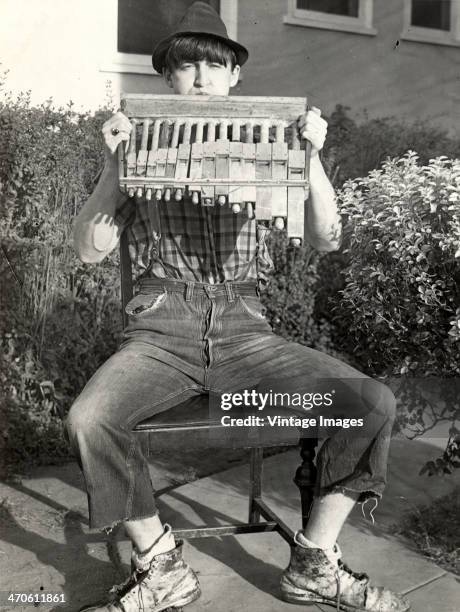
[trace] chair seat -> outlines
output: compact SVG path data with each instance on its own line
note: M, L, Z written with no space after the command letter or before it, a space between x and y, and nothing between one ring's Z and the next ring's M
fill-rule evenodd
M209 413L209 403L207 395L202 394L192 398L162 412L156 414L140 422L134 429L135 431L156 430L173 430L193 429L203 427L221 426L220 420L217 416L211 419Z
M268 418L280 415L279 409L266 409L257 413L245 411L235 407L230 410L219 412L215 410L210 413L208 396L203 394L192 398L160 413L151 416L137 424L133 430L148 437L147 442L151 448L171 448L171 444L183 443L187 448L208 447L248 448L298 445L300 435L305 434L309 430L299 430L297 426L279 425L271 425ZM287 410L281 413L285 416L299 416L298 412ZM259 425L250 420L252 415L260 418ZM231 423L229 419L243 419L243 424L235 422ZM150 439L149 434L156 435Z

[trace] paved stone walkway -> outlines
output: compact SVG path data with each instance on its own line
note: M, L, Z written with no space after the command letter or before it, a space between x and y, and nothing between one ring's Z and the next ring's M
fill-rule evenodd
M11 589L17 592L55 592L64 594L67 603L49 607L41 605L40 610L76 611L84 604L98 599L116 582L120 582L129 568L129 544L122 540L108 553L104 537L87 534L86 499L77 465L73 463L63 466L42 468L18 485L0 484L0 516L2 521L0 552L0 591ZM459 475L442 479L429 479L417 475L422 463L438 452L434 447L416 442L394 440L389 467L389 484L384 499L375 512L375 525L362 517L358 508L354 511L343 532L340 542L347 563L354 569L368 572L374 584L383 584L408 595L414 612L454 612L459 609L460 591L458 578L438 567L418 554L405 542L387 534L386 527L396 522L410 505L427 502L450 491L460 480ZM255 612L277 612L302 609L279 600L278 587L280 572L288 563L289 547L275 532L232 537L191 540L185 544L185 556L199 575L203 594L199 600L187 607L187 611L238 612L245 609ZM176 487L159 499L162 518L177 527L189 527L203 524L216 525L247 519L247 490L249 470L245 464L202 479ZM293 530L299 527L299 497L292 478L299 461L297 449L265 460L264 498ZM161 486L171 483L171 475L159 466L152 468L152 478ZM30 610L34 607L6 606L0 610ZM335 608L321 605L304 609L330 611Z

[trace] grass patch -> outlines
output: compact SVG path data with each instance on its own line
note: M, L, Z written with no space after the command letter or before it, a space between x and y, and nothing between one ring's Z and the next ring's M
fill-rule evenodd
M453 492L434 501L431 505L416 507L405 516L400 524L393 526L392 531L405 537L414 543L423 554L445 569L460 576L460 487L457 487Z

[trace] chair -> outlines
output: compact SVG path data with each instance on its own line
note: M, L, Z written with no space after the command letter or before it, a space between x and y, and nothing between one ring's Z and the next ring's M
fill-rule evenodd
M219 443L219 433L226 437L228 428L222 426L219 420L210 419L207 396L202 395L140 422L134 429L147 455L149 448L161 449L169 448L173 445L179 450L183 444L188 448L202 446L207 443L209 431L213 431L214 443ZM276 531L291 545L294 533L273 511L262 499L263 448L268 444L244 435L240 437L245 440L244 447L250 449L249 513L247 523L241 523L210 527L206 526L190 529L178 528L173 530L175 536L185 539ZM316 478L316 469L314 462L317 438L300 438L300 453L302 461L295 474L294 481L299 488L301 499L302 525L306 526L313 498L313 490ZM125 307L133 295L132 267L129 255L127 235L123 233L120 243L120 256L121 290L123 313L123 325L127 322ZM269 446L293 446L293 440L278 440Z

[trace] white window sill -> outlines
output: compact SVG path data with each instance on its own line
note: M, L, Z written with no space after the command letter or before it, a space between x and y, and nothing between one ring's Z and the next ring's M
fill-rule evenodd
M162 76L154 70L152 65L151 56L149 55L131 54L117 54L114 57L110 57L99 66L99 70L102 72L129 73L134 74L146 74L156 76Z
M453 39L453 34L447 31L433 30L426 28L417 28L413 27L403 31L400 37L403 40L431 44L460 47L460 40Z
M329 30L346 32L365 35L374 36L377 34L377 29L370 27L368 27L361 23L339 23L335 21L333 22L327 21L326 19L320 20L309 18L302 18L289 15L285 15L283 18L283 22L288 25L292 25Z

